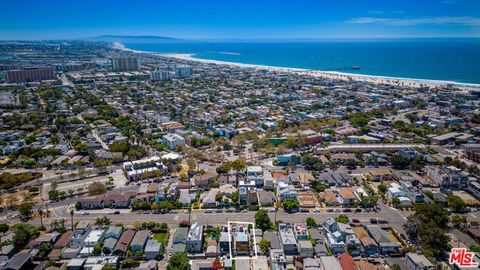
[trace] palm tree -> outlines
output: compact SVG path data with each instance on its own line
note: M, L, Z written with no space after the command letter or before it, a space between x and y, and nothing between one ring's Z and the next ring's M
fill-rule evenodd
M277 217L278 207L279 209L278 204L278 202L275 202L274 204L275 208L275 212L274 217L275 223L274 223L276 227L277 225Z
M72 233L74 229L73 216L74 216L74 212L73 207L71 210L70 208L71 222L71 227Z
M40 217L41 226L40 229L42 230L44 229L43 220L43 211L42 207L39 207L38 210L37 210Z

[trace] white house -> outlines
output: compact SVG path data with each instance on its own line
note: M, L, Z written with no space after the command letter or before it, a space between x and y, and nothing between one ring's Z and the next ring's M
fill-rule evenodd
M181 136L175 133L168 133L162 137L162 143L170 149L173 150L177 148L178 146L186 144L185 143L185 139Z

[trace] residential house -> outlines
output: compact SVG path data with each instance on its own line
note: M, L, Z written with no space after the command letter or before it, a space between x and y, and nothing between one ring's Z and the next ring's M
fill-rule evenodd
M356 270L355 266L355 262L352 257L348 252L345 252L339 256L338 259L339 262L342 268L342 270Z
M104 230L92 230L85 239L84 242L84 246L87 247L92 247L96 244L99 243L105 232Z
M90 224L86 221L80 221L75 228L72 236L70 239L70 246L73 247L83 247L84 243L84 241L90 232L91 228Z
M283 247L281 243L277 233L269 231L265 231L263 237L264 239L270 243L270 248L273 249L279 249L283 250Z
M209 184L215 181L217 177L217 175L213 173L206 173L206 174L195 176L194 181L195 179L196 187L201 188L207 188Z
M295 223L293 227L294 234L297 241L305 240L309 240L309 235L307 229L307 227L305 223Z
M222 255L228 254L230 250L230 241L228 232L222 231L220 232L219 243L219 253Z
M298 241L298 249L299 255L303 258L313 258L314 254L314 249L312 243L308 240L302 240Z
M354 203L356 199L352 188L350 187L341 187L338 192L338 196L339 202L343 205L350 205Z
M376 241L379 247L379 250L381 254L386 254L397 253L399 252L401 247L399 243L393 240L380 226L376 225L367 225L367 230L372 238Z
M281 242L285 255L294 255L298 254L297 246L297 242L294 234L293 229L290 223L282 223L278 225L279 238Z
M139 230L141 231L137 231L130 244L130 249L133 251L143 251L148 239L151 235L151 232L148 230Z
M147 260L154 260L158 258L160 254L160 252L161 244L159 243L154 239L149 239L146 244L144 250L144 254Z
M272 249L271 247L270 251L270 255L269 259L270 263L270 266L272 270L286 270L287 268L287 263L285 254L283 250L281 249Z
M65 231L67 232L63 233L55 243L53 246L54 249L62 249L66 247L69 243L71 236L72 238L73 232L71 231Z
M112 254L118 241L118 239L114 238L108 238L104 241L103 245L103 249L102 249L104 254Z
M177 149L178 146L182 146L185 145L185 139L181 136L175 133L168 133L162 137L162 143L170 149L173 150Z
M241 226L237 226L234 235L234 246L236 255L249 255L250 253L250 244L249 235L246 227Z
M105 238L112 238L119 239L122 234L123 230L123 228L119 226L110 226L106 232L105 234Z
M113 251L113 254L121 257L125 256L128 250L128 248L135 234L135 231L131 230L125 230L122 234L117 243Z
M24 252L19 252L13 257L3 269L6 270L29 270L34 268L32 262L32 257L33 256L28 253Z
M188 233L189 228L185 227L178 227L173 234L172 238L173 244L176 244L181 243L186 244Z
M405 256L405 263L407 267L408 270L431 270L435 269L434 265L422 254L410 253L406 253Z
M196 222L191 225L189 232L188 233L188 234L186 242L188 252L193 253L197 253L202 252L203 248L203 227L200 223Z
M377 244L374 239L372 239L364 227L359 226L357 227L352 227L352 229L362 245L362 252L368 256L373 256L378 254L379 250L378 251L379 248Z
M263 168L260 166L248 166L246 170L246 176L248 181L254 181L256 186L256 187L260 188L264 186L264 177Z
M279 182L281 183L277 183L277 197L278 195L281 202L287 198L295 200L297 200L297 195L298 193L294 186L283 182Z
M322 267L321 269L330 270L334 270L332 269L338 270L342 269L342 267L337 259L333 256L323 256L321 257L320 258L320 263Z

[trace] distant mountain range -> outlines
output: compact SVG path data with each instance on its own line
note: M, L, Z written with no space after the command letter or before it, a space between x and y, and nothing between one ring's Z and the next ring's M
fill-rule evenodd
M123 43L121 42L130 43L170 43L189 42L189 40L158 36L139 36L117 35L101 35L103 36L98 36L86 38L83 38L83 40L96 41L112 42L116 42Z

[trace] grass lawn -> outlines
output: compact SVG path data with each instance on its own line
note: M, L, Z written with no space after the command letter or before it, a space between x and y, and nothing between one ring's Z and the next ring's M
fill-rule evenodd
M167 238L166 240L167 233L154 233L153 235L153 239L154 239L159 243L166 243Z

